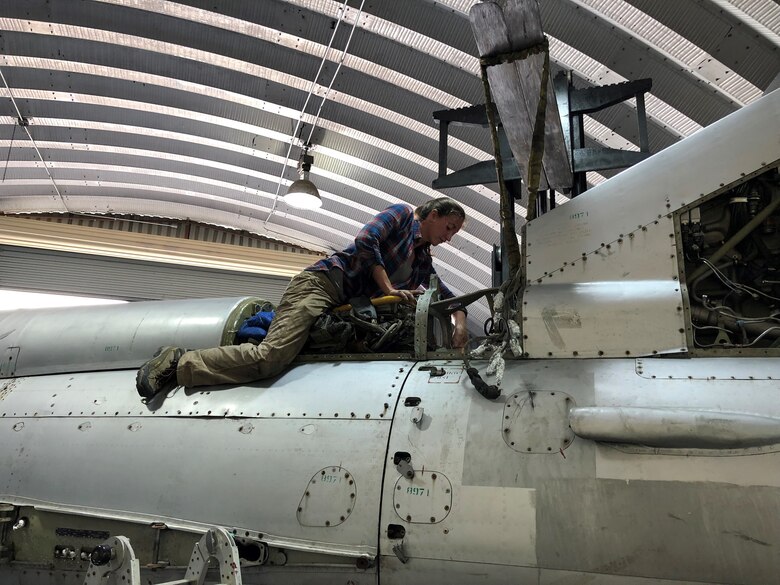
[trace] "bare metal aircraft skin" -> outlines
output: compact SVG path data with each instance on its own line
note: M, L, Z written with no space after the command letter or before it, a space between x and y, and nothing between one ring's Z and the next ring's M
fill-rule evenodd
M522 328L523 357L508 360L497 401L479 396L454 352L378 356L383 359L323 359L296 364L279 378L238 387L182 388L142 405L134 389L135 370L161 344L204 347L223 342L253 305L254 299L213 299L7 314L0 320L0 583L172 583L192 567L193 544L230 561L221 582L411 584L769 584L780 574L780 91L775 92L529 223L525 231L525 283L517 315ZM208 544L226 538L227 553L213 553ZM487 361L471 361L488 382Z

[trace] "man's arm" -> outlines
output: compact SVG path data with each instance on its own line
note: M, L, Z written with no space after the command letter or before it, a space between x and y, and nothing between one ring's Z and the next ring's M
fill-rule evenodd
M467 319L467 314L465 310L458 310L451 313L451 321L454 328L452 338L452 344L453 348L461 348L465 347L469 337L466 323ZM452 292L440 278L439 281L439 295L440 299L454 298L455 295ZM435 270L431 265L431 274L435 274L438 277Z
M451 316L454 328L452 339L452 344L453 348L464 348L468 340L468 332L466 324L466 314L462 311L455 311Z
M372 271L372 277L384 295L391 295L400 297L403 301L415 304L418 291L401 290L393 288L392 284L384 268L379 265L375 265ZM453 326L452 344L453 348L464 348L468 340L467 317L464 311L460 310L452 313L451 318Z
M397 204L389 207L378 214L362 227L356 236L354 241L357 253L362 265L370 267L373 275L373 269L376 265L383 267L384 263L380 249L380 243L393 233L408 228L414 218L411 209L404 205Z
M383 265L376 264L372 270L372 277L383 294L387 295L398 296L405 302L414 303L418 293L415 291L405 290L401 290L394 288Z

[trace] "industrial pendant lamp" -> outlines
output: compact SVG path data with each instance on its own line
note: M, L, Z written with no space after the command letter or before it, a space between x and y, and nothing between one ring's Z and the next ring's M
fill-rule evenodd
M284 202L293 207L300 209L316 209L322 206L322 200L316 186L309 179L309 172L314 158L308 154L308 147L303 150L299 160L298 169L300 179L295 181L291 184L283 198Z

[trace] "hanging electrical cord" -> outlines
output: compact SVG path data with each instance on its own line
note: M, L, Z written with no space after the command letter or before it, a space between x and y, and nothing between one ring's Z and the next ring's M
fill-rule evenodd
M28 128L29 123L27 119L22 115L7 81L1 69L0 70L0 76L8 93L17 115L17 124L24 129L46 172L66 212L70 213L66 203L39 149Z
M285 160L282 167L271 211L264 222L266 226L276 209L282 184L296 136L302 123L306 108L313 93L314 88L326 61L339 26L345 16L349 0L344 0L340 15L323 56L318 70L310 85L307 97L299 115L295 128L292 133ZM313 134L319 120L321 112L346 56L356 27L366 0L362 0L348 38L333 76L323 96L309 134L308 138L304 144L310 145Z
M309 134L306 144L311 144L311 140L315 129L319 121L321 112L331 90L333 84L339 73L348 52L357 24L362 12L365 0L361 0L361 3L357 13L346 43L334 73L326 91L323 96Z
M324 52L317 72L311 82L309 86L306 98L297 120L296 125L291 135L286 155L279 178L272 208L264 222L264 226L268 223L276 208L282 184L290 157L291 151L300 128L306 108L313 94L314 89L321 73L334 40L340 25L343 20L349 0L344 0L340 15L335 25L328 44Z
M2 181L3 183L6 177L8 165L9 165L11 152L13 147L13 143L15 138L15 134L16 128L18 124L15 124L13 128L12 135L9 146L3 174Z

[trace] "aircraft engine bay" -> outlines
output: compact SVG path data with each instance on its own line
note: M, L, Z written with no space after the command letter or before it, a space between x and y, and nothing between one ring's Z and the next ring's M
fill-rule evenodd
M679 214L694 347L706 350L718 348L728 350L780 348L780 176L775 167Z

